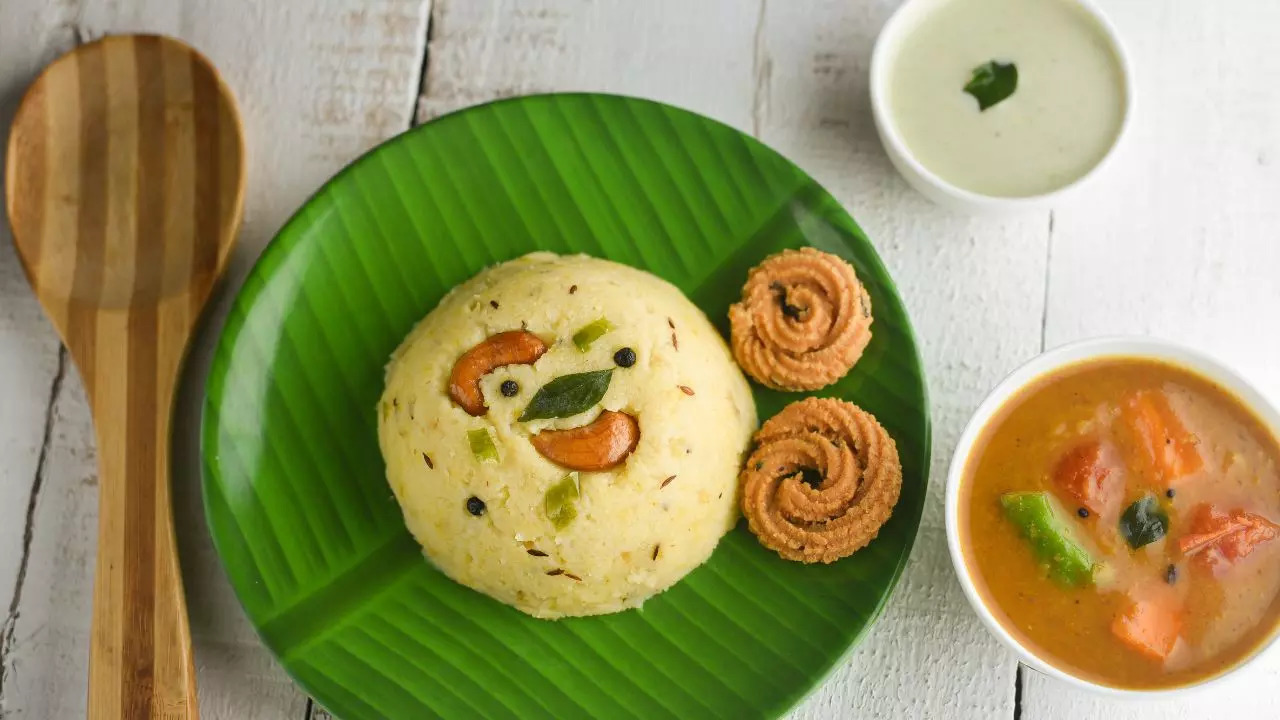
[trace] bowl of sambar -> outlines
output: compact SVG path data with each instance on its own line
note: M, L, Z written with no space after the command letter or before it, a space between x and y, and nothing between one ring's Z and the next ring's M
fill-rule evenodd
M1246 381L1218 361L1168 342L1143 338L1100 338L1060 347L1034 359L1004 379L978 408L958 443L947 479L946 527L953 564L968 599L990 630L1030 666L1071 683L1110 694L1164 693L1212 683L1255 658L1276 640L1280 612L1280 413Z

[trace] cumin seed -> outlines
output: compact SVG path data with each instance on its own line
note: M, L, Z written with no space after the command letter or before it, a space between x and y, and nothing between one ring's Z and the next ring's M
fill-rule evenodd
M563 568L557 568L546 572L546 576L555 576L559 575L564 574Z
M695 394L694 390L688 386L682 385L678 385L679 389L685 394L689 396L694 396Z
M569 290L569 294L575 294L578 288L579 287L575 284L570 286Z
M426 452L422 452L422 456L426 465L427 465L429 469L434 469L434 465L432 460Z
M548 557L547 553L534 548L527 549L528 554L535 557Z
M673 475L666 478L660 485L660 489L664 488L676 478L676 475Z
M567 572L561 573L566 577L570 578L576 581L581 582L583 579L571 573Z
M655 545L654 550L653 548L651 559L656 561L659 554L660 548L660 543Z

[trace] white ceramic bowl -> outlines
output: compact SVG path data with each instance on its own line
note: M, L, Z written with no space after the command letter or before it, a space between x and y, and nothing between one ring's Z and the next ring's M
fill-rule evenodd
M1108 337L1081 341L1051 350L1024 364L998 384L977 409L960 438L947 475L945 505L947 539L954 568L968 601L992 634L1017 654L1023 663L1043 673L1073 685L1108 695L1151 699L1181 694L1214 685L1241 668L1256 661L1265 652L1275 647L1280 628L1248 658L1216 675L1191 685L1165 689L1139 690L1110 687L1077 677L1055 666L1018 641L997 619L981 598L963 555L959 527L961 484L974 444L991 419L1012 397L1037 379L1056 370L1082 362L1110 357L1155 359L1185 368L1214 382L1232 394L1261 420L1273 436L1280 437L1280 412L1252 386L1224 364L1203 354L1166 341L1135 337Z
M911 152L895 126L888 99L888 76L892 62L903 40L919 21L947 0L905 0L884 26L875 43L870 66L870 94L873 117L878 134L891 162L907 182L922 194L940 205L955 210L978 214L1004 214L1049 208L1101 172L1115 154L1129 128L1134 111L1133 77L1127 53L1115 28L1092 0L1071 0L1095 18L1118 59L1124 81L1125 105L1121 126L1109 150L1093 168L1072 183L1045 194L1023 197L1004 197L984 195L961 188L942 179L918 161Z

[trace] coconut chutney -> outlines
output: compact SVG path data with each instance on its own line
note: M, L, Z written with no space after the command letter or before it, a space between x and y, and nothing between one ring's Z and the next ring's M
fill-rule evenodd
M944 181L971 192L995 197L1029 197L1063 188L1087 174L1109 151L1118 137L1127 111L1124 67L1111 39L1097 19L1073 0L917 0L911 20L889 64L887 91L891 120L915 160ZM964 90L980 68L994 64L1016 66L1016 90L984 110L976 96Z

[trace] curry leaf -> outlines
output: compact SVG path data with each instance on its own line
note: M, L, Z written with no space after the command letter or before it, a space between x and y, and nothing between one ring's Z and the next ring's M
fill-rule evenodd
M1008 98L1015 92L1018 82L1018 72L1015 63L1003 63L993 60L974 68L971 78L962 89L978 101L980 111L984 111Z
M538 390L520 417L518 421L570 417L585 411L595 405L602 399L610 384L612 369L606 369L562 376L554 379Z
M1162 538L1167 534L1169 521L1167 514L1160 508L1155 496L1146 495L1129 506L1122 515L1120 521L1121 533L1132 548L1137 549Z

